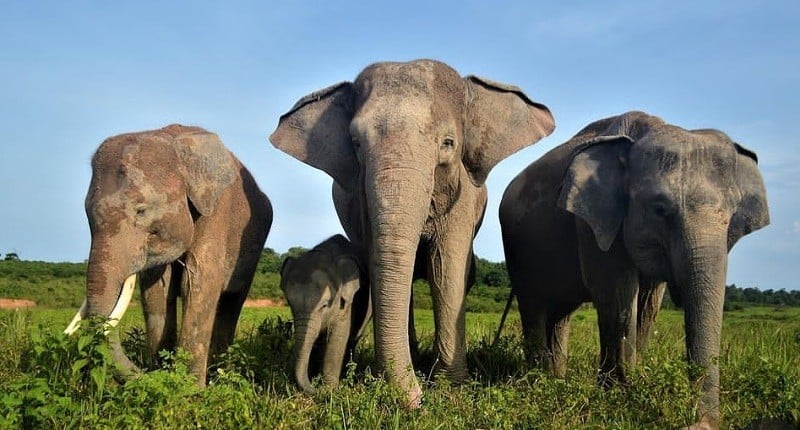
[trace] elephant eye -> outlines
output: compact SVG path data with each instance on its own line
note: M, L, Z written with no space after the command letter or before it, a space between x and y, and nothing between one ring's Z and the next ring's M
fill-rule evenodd
M147 208L144 206L140 206L135 209L135 213L137 217L141 217L145 215L147 211Z
M448 137L443 140L442 145L446 146L447 147L453 147L455 142L453 138Z
M671 211L667 204L660 202L656 202L651 205L651 210L654 215L659 218L665 218L670 217Z

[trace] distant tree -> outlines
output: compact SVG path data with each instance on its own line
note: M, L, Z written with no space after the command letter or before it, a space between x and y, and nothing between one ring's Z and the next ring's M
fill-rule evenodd
M288 249L285 253L281 255L281 258L284 259L287 257L298 257L308 252L308 249L303 247L296 246Z
M745 301L743 291L734 284L726 286L725 294L725 301L729 303L737 302L741 302Z
M505 262L492 262L479 257L476 260L476 279L475 281L477 285L486 285L492 287L508 287L510 283L506 267Z
M259 259L257 270L260 273L266 274L267 273L279 273L281 268L282 260L280 255L274 249L270 248L264 248Z
M17 252L11 252L10 253L6 253L5 256L4 260L7 261L19 261L20 259Z
M775 292L773 298L773 304L778 305L791 305L791 297L789 293L783 289L782 289Z
M763 299L761 293L758 289L752 287L748 287L742 291L745 302L756 303L763 303Z

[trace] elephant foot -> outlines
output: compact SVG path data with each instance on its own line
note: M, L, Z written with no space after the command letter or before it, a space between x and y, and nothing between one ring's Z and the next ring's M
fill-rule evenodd
M406 405L405 405L407 409L414 410L422 408L422 396L423 394L421 388L418 386L414 386L408 393L407 401Z
M707 420L702 420L698 422L686 427L684 427L680 430L715 430L719 429L719 426L714 424Z
M468 376L468 371L466 366L449 366L445 365L440 362L434 364L433 374L438 376L442 376L454 384L459 384L463 382Z

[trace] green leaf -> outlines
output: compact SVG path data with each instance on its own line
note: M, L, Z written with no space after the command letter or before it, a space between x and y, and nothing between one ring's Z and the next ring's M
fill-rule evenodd
M104 388L106 380L107 374L105 367L95 367L90 371L90 375L98 391L98 392L102 392Z
M82 359L77 359L72 365L72 370L73 374L78 372L80 371L88 364L89 360L85 358L80 358Z
M91 343L92 339L90 336L80 336L78 340L77 347L78 345L78 351L83 351L84 348L90 343Z

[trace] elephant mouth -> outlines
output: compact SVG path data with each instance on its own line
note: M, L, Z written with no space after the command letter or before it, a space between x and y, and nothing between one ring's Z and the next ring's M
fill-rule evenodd
M104 330L106 334L117 325L125 313L130 302L135 288L137 275L134 273L126 278L123 284L116 302L111 312L107 317L107 321L104 326ZM65 334L69 335L75 332L79 327L81 321L88 315L88 298L85 298L79 310L68 325L64 332Z

